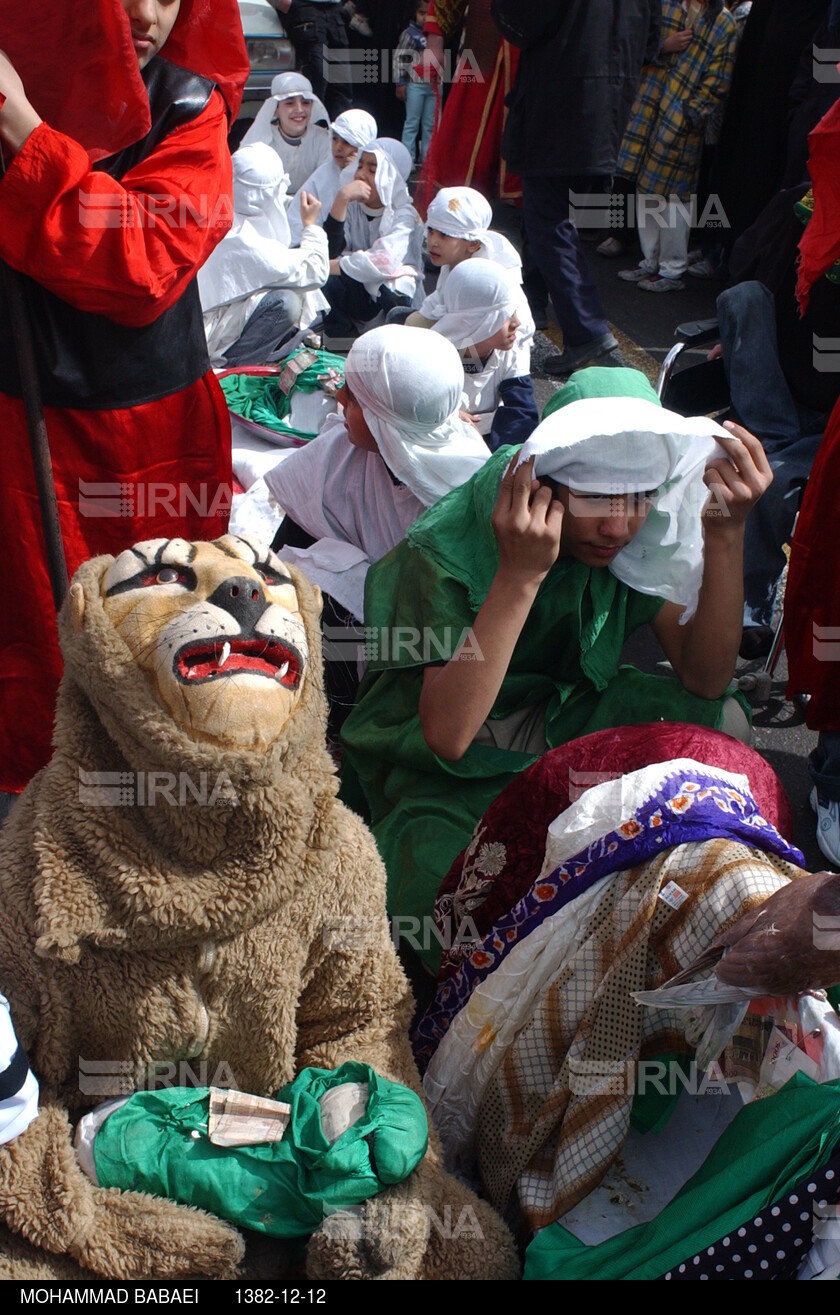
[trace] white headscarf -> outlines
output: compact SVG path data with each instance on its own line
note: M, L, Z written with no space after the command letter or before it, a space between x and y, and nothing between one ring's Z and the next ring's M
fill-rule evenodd
M310 80L300 73L294 72L288 72L277 75L272 81L270 99L278 103L299 96L312 103L311 125L317 124L328 125L330 121L329 116L323 103L315 94Z
M348 208L344 231L347 248L339 259L342 271L363 284L369 295L376 298L382 285L386 281L398 291L413 296L420 276L422 229L404 181L389 148L388 139L377 139L364 149L376 158L375 184L383 209L370 225L366 216L372 213L359 202L352 202Z
M440 190L429 205L427 213L427 225L446 235L469 241L483 241L492 221L492 210L490 204L482 194L468 187L449 187Z
M444 313L432 326L433 330L448 339L459 350L490 338L512 317L519 304L521 293L503 268L488 260L474 257L462 262L451 271L444 287L443 296Z
M330 157L329 117L322 103L314 95L309 80L297 73L286 73L276 76L272 84L272 93L261 106L252 124L243 138L242 147L261 141L271 146L280 156L289 175L288 193L294 195L311 174ZM313 104L309 123L303 135L290 142L275 123L280 102L299 95Z
M521 277L521 257L509 240L501 234L489 229L492 222L492 210L490 204L480 192L468 187L449 187L440 190L429 205L427 213L427 225L448 236L481 243L481 249L473 256L486 258L515 273L518 282Z
M331 125L332 131L344 141L361 151L377 138L377 127L376 120L368 112L358 109L350 109L338 115L335 121Z
M321 202L321 209L317 221L320 226L324 225L340 188L354 179L358 154L342 170L331 155L303 182L300 190L306 191ZM377 126L373 116L362 110L351 109L339 115L331 126L332 131L359 151L363 150L376 138ZM303 227L298 203L292 202L288 210L292 243L299 243Z
M411 173L413 161L409 151L400 140L387 137L379 137L377 142L387 153L394 163L402 180L406 183Z
M549 476L578 493L635 494L656 490L646 521L632 541L608 565L616 577L637 591L674 602L686 609L681 621L688 621L695 611L703 573L703 539L700 515L709 494L702 477L708 461L726 454L714 438L733 436L707 417L685 418L640 398L607 397L576 400L544 419L521 449L518 465L535 456L534 477Z
M345 377L348 387L361 406L381 454L393 474L427 507L467 480L490 456L487 448L474 426L458 417L463 385L463 366L455 349L446 340L423 329L386 325L364 333L353 345L346 360Z
M240 148L232 157L234 217L231 228L222 241L214 250L198 274L198 285L203 310L207 311L258 289L278 286L281 281L278 271L277 246L289 247L290 237L286 206L288 176L276 151L265 143L257 142Z

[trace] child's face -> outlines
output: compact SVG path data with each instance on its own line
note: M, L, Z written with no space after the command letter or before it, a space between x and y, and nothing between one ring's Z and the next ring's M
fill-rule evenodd
M132 39L140 68L143 69L164 45L171 32L179 13L181 0L122 0L123 6L129 19Z
M293 139L301 137L305 134L311 117L312 109L312 102L299 95L278 102L276 117L283 135Z
M637 494L595 495L576 492L564 485L549 479L539 481L551 486L554 497L562 503L564 510L561 534L560 556L574 558L590 568L608 566L622 549L630 543L645 523L655 491Z
M378 453L379 450L376 441L369 428L360 404L351 392L346 382L335 394L336 399L343 408L344 414L344 421L349 441L352 445L364 450Z
M360 157L355 174L355 179L367 182L371 189L370 195L366 204L373 209L381 208L383 204L376 188L376 179L377 159L375 154L368 152L363 152Z
M420 0L415 9L415 21L416 25L422 27L427 19L429 10L429 0Z
M495 349L501 352L510 350L514 345L517 332L520 326L520 322L515 312L495 334L479 343L473 345L470 351L482 359L486 359Z
M347 142L333 131L331 137L331 142L332 158L339 168L343 170L344 168L355 160L358 154L358 148Z
M471 256L480 249L480 242L446 235L431 227L427 227L426 234L426 244L429 257L433 264L438 267L445 265L451 267L458 265Z

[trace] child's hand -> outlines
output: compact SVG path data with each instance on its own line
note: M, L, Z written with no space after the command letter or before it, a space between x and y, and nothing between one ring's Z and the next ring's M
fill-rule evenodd
M339 196L342 196L346 202L357 201L366 202L370 199L371 188L369 183L361 179L354 179L346 184L340 189Z
M300 198L300 210L303 227L308 227L315 224L321 209L321 202L318 198L307 192L302 190L299 194Z
M502 480L492 516L492 525L498 541L500 558L499 573L523 583L540 583L559 556L563 514L563 505L554 499L550 488L541 486L533 477L533 458L515 470L518 454L512 460Z
M704 480L711 493L702 515L705 532L736 529L741 530L749 512L773 480L773 473L760 441L746 429L731 422L726 422L726 428L731 431L731 438L717 439L729 455L711 462L706 468Z
M688 27L669 37L662 43L661 50L664 53L680 53L687 48L694 36L694 28Z

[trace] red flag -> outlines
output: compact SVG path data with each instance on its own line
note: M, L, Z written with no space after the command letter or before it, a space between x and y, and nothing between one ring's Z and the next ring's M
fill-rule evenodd
M0 25L0 45L20 75L30 102L45 121L82 144L94 161L141 139L149 129L149 104L131 38L129 21L122 0L84 0L84 4L57 3L53 0L29 0L16 6L5 5ZM249 67L236 0L182 0L178 17L162 54L177 64L216 82L227 102L232 119L237 114Z
M809 135L810 154L808 166L812 181L814 198L814 213L808 223L799 245L800 260L796 293L801 313L806 309L811 287L840 257L840 100L828 112Z

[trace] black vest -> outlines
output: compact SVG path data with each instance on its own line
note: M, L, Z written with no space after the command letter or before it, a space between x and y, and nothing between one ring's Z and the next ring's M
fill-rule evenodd
M146 327L121 326L105 316L76 309L29 277L18 274L29 312L43 404L50 406L79 409L119 409L158 399L193 384L210 366L196 280L192 279L177 302ZM92 166L118 179L153 153L161 141L176 128L195 119L204 110L215 84L156 56L141 73L150 98L151 128L142 140ZM7 304L0 284L0 391L20 397L21 388ZM167 216L163 201L155 222L166 222Z

